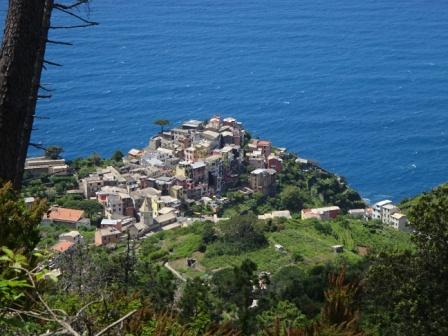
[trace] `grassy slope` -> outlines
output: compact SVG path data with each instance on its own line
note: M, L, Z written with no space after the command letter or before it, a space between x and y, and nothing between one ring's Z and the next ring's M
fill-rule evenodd
M270 245L254 251L237 255L228 255L209 257L205 254L196 252L201 242L200 234L190 229L184 229L165 232L158 237L163 247L171 251L168 257L174 267L190 276L203 274L203 272L238 264L245 258L249 258L256 262L260 269L272 272L283 266L295 263L293 256L299 254L304 258L298 264L306 268L329 261L335 261L342 258L351 264L363 258L357 252L357 246L367 246L371 252L376 252L390 250L401 250L411 248L410 238L408 234L384 227L379 227L375 230L373 226L366 226L362 221L354 219L330 222L332 229L331 234L324 234L317 230L313 221L304 221L293 219L288 222L283 231L266 233ZM185 269L185 257L196 257L199 263L197 270ZM342 244L345 248L343 253L336 254L332 251L331 245ZM284 253L278 252L274 249L274 244L281 244L286 249Z

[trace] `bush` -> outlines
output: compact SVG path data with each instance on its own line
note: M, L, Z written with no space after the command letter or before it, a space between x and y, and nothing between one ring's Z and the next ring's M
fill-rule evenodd
M162 258L167 256L169 253L168 251L164 249L160 249L160 250L153 252L148 256L149 258L149 260L154 261L162 259Z
M294 186L288 185L282 191L279 196L282 204L284 208L289 210L293 212L299 212L302 210L305 196L304 198L301 191L298 187Z
M211 243L215 241L217 238L217 236L215 232L214 225L212 222L205 222L204 225L203 230L201 236L202 244L206 246L206 245Z
M226 221L221 221L218 225L219 241L229 246L230 249L234 249L241 252L252 250L265 246L267 244L267 240L263 233L261 225L257 225L258 219L252 215L242 215L244 216L234 217Z
M298 262L302 262L304 261L304 257L303 256L300 252L296 251L294 253L293 251L292 257L293 261L297 263Z
M314 224L314 228L319 232L325 235L329 235L333 234L333 230L330 224L331 223L325 222L316 221Z

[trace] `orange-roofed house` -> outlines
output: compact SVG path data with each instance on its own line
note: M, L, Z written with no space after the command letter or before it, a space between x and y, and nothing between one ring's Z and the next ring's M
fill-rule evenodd
M58 253L64 253L75 245L75 243L70 241L65 240L61 240L51 247L51 250Z
M87 218L85 218L84 211L75 209L59 207L60 206L52 206L48 212L44 215L43 222L46 223L51 223L67 225L77 227L81 225L90 226L90 220Z

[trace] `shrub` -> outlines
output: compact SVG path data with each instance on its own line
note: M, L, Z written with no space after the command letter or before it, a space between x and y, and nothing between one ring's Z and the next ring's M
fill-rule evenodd
M314 224L314 228L319 232L325 235L331 235L333 232L333 230L330 224L331 223L325 222L316 221Z
M303 256L300 252L296 251L294 253L293 251L292 258L294 262L302 262L304 261L304 257Z

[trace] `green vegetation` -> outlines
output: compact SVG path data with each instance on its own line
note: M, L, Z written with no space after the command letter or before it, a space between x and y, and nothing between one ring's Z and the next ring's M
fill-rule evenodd
M448 185L421 196L409 210L409 217L418 233L411 235L388 228L375 221L366 222L342 216L332 221L302 220L295 218L288 220L259 221L256 216L248 214L215 224L208 222L197 222L188 227L160 232L142 241L124 240L114 250L81 245L57 261L62 274L56 279L46 268L34 268L43 256L30 253L36 242L35 237L9 242L11 249L3 249L0 261L0 301L5 308L0 308L0 328L8 334L41 334L48 330L74 328L79 334L90 333L94 335L102 328L110 328L110 334L149 335L183 334L188 335L230 335L239 333L243 335L445 335L448 331L447 321L440 317L446 315L448 236ZM27 211L15 195L4 188L0 210L1 223L30 223ZM59 233L62 228L47 226L39 246L49 244ZM15 225L6 225L1 237L10 237ZM166 262L186 279L185 283L164 266ZM345 245L343 253L335 253L331 247L337 244ZM24 255L12 251L26 246ZM122 318L123 323L117 328L113 323ZM364 284L362 293L359 286L360 280ZM187 266L187 259L195 265Z
M40 249L44 249L49 248L56 243L59 239L59 235L63 233L67 232L73 229L66 226L67 225L55 224L41 224L39 227L40 240L37 246ZM92 225L92 228L86 228L82 227L77 229L84 238L84 240L90 242L94 240L95 229Z
M365 206L359 194L348 186L344 178L332 174L313 164L307 164L296 162L297 157L289 153L283 162L283 169L279 174L279 190L283 194L284 206L288 206L294 205L295 198L303 203L304 207L311 207L329 205L336 205L345 210L353 208L361 208ZM298 189L291 188L293 186L297 187Z
M46 198L50 203L54 202L57 198L65 195L67 190L76 189L78 185L77 179L73 176L53 176L43 175L43 176L31 178L24 180L24 184L22 188L22 194L26 197L30 196L42 198Z
M379 334L410 335L448 335L448 321L440 316L447 316L448 312L446 304L448 296L448 270L446 261L448 257L448 185L444 185L418 197L414 202L408 213L410 221L417 232L412 238L416 248L413 253L404 253L382 254L370 269L367 275L367 288L364 300L368 314L365 320L366 326Z
M336 204L345 209L363 206L359 196L347 186L343 180L314 166L299 164L292 157L285 159L285 169L279 176L278 193L275 198L256 193L249 196L232 190L227 193L231 203L222 212L231 217L216 224L209 222L197 222L187 227L157 233L142 241L125 240L112 249L81 244L53 261L62 272L57 278L43 263L37 268L38 263L46 259L45 248L54 244L67 227L52 225L38 225L46 205L40 201L29 210L7 183L0 190L0 245L4 246L0 259L0 302L4 308L0 308L0 328L8 334L41 334L48 330L75 328L78 333L96 334L102 328L111 328L110 334L147 335L183 334L188 335L289 335L444 335L448 333L448 325L440 316L446 316L448 240L448 184L401 204L418 233L410 234L394 230L377 221L363 221L342 215L332 221L299 220L297 214L303 207ZM103 210L98 203L83 199L76 195L64 195L66 190L77 188L77 178L64 176L42 176L26 183L23 194L37 193L60 205L84 210L94 221ZM103 160L96 155L70 163L75 171L111 164L112 160ZM293 214L293 219L258 220L256 215L276 209L289 209ZM82 229L81 233L88 242L92 241L95 231ZM343 245L343 251L337 254L333 249L333 245ZM120 318L125 318L119 329L112 324ZM198 207L197 212L207 213L210 209ZM41 254L31 253L36 244Z
M111 161L112 160L116 162L121 162L124 156L124 155L120 150L116 150L111 157Z
M256 217L248 215L243 215L245 216L234 217L229 220L221 221L216 227L215 234L218 238L208 246L206 254L210 256L233 255L238 255L244 252L255 250L267 245L267 240L259 224L258 226Z
M101 158L100 154L94 153L88 157L84 158L78 158L69 163L71 168L75 171L78 178L83 178L94 172L99 168L104 168L108 166L119 167L123 164L120 159L119 161L120 154L123 155L121 152L117 151L112 155L111 159L107 159Z
M84 199L79 195L66 195L57 199L55 202L59 205L67 208L83 210L88 218L90 218L92 226L98 223L103 216L103 206L95 200L88 200Z
M30 196L43 198L47 199L49 203L54 203L60 198L66 195L67 190L77 189L79 187L78 180L89 175L90 173L94 173L98 168L110 166L118 167L123 163L116 161L117 155L112 159L103 159L97 154L92 154L91 156L84 158L80 158L67 162L73 175L55 175L25 176L24 179L22 189L22 193L25 197Z
M45 157L51 159L60 159L61 157L61 153L63 152L63 148L59 146L54 146L48 146L45 150Z
M27 208L22 200L20 199L18 194L14 191L11 183L0 185L0 247L6 247L10 249L17 247L26 252L32 251L39 241L39 233L38 226L45 211L47 206L45 201L37 201L31 208Z
M365 204L358 193L348 186L343 178L330 173L311 163L307 164L296 162L297 156L293 154L288 154L283 160L283 169L278 175L277 195L273 197L266 196L259 193L255 193L251 195L245 195L235 190L228 190L224 195L229 198L229 202L224 208L220 214L225 217L231 217L252 212L255 214L263 214L275 210L282 210L287 209L294 213L299 213L303 208L318 207L329 205L337 205L344 211L355 208L364 208ZM240 177L238 188L247 184L247 175L243 173Z
M356 264L363 260L366 255L374 255L381 252L388 252L409 250L413 249L409 234L395 230L376 222L369 222L343 217L333 221L302 220L296 219L289 220L259 221L254 216L239 216L214 226L210 223L196 223L190 227L158 233L154 236L152 243L170 253L164 255L165 260L180 261L173 265L180 264L179 272L190 272L179 259L195 256L198 260L198 266L193 274L204 274L223 267L229 267L240 264L246 258L253 260L258 266L259 270L273 272L285 265L297 265L303 269L307 269L328 263L345 263ZM332 249L332 245L344 245L344 253L335 253ZM284 251L276 251L275 244L283 245Z
M166 126L170 124L169 120L165 119L158 119L153 122L154 124L160 126L161 128L161 133L163 133L165 125Z

